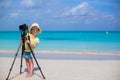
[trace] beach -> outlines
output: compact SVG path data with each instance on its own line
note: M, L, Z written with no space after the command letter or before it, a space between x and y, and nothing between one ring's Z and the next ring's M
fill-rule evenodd
M41 68L43 73L46 78L46 80L120 80L120 60L119 55L108 54L102 53L101 54L102 55L97 55L100 53L94 52L93 54L88 52L84 53L75 53L83 57L82 59L73 59L72 57L67 59L67 57L63 58L60 58L56 56L58 58L46 58L45 56L48 55L48 54L54 56L55 52L55 51L38 51L38 53L36 53L37 58L37 60ZM43 80L40 72L36 64L35 63L34 71L34 75L30 78L26 78L25 76L27 72L24 58L23 61L22 74L19 74L20 66L20 59L19 55L16 59L16 60L9 78L11 80ZM0 58L1 67L0 65L0 80L5 80L8 74L10 67L12 64L14 57L15 56L10 57L2 56ZM5 54L7 51L10 55L10 52L12 52L11 55L15 55L13 53L16 51L8 51L2 50L1 49L0 54ZM56 54L58 54L62 55L66 56L67 52L61 51L63 52L60 54L60 50L58 53L56 50ZM95 58L93 58L96 57L98 56L96 55L100 56L99 59ZM37 56L38 55L42 55L43 58ZM67 56L70 57L69 54L72 54L68 52L68 54ZM103 56L104 56L108 59L105 59ZM116 56L118 56L117 60L116 57ZM111 58L111 57L115 57L116 58ZM94 57L91 58L93 55ZM73 55L71 56L75 57ZM88 56L87 57L87 58L84 57ZM52 56L48 56L50 57ZM81 58L80 56L79 58ZM44 54L44 57L43 55Z
M120 80L120 0L0 0L0 58L0 80L44 80L41 74L40 69L46 78L45 80ZM33 64L32 60L24 60L26 59L33 59L34 63L34 70L33 68ZM23 61L22 66L22 72L20 75L21 67L21 61ZM26 78L27 71L29 71L27 77L31 78ZM32 77L32 68L34 72ZM31 52L35 52L33 53L31 58L31 56ZM36 59L38 63L36 65ZM37 67L39 63L40 67ZM10 76L8 75L11 71ZM26 52L26 55L23 53ZM23 55L21 59L22 53Z

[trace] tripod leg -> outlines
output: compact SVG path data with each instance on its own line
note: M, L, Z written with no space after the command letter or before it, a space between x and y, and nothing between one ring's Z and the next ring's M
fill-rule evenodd
M8 79L10 75L14 64L19 51L21 46L21 42L16 53L12 64L7 77L6 80L8 80Z
M41 68L38 63L36 58L35 57L34 53L32 53L33 56L38 67L43 78L44 80L45 78L45 77L42 72Z
M22 50L21 59L20 70L20 74L22 74L22 66L23 56L24 52Z
M38 67L43 78L44 80L45 78L45 77L43 73L42 72L41 67L40 67L34 54L29 43L28 44L28 45L32 53L34 59Z

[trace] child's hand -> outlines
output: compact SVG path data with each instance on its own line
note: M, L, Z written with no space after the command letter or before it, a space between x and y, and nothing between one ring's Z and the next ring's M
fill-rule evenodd
M28 40L25 41L28 43L30 43L30 41Z

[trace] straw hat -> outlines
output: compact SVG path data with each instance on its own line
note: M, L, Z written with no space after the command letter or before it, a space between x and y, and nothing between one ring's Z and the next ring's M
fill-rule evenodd
M29 29L30 34L32 29L35 25L38 29L38 34L42 33L41 32L41 30L38 23L33 23Z

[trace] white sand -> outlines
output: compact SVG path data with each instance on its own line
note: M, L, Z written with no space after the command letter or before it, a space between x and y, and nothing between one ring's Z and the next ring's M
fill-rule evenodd
M46 78L46 80L120 80L120 60L58 60L38 59L38 62L41 67L42 70ZM26 73L25 68L26 68L24 59L23 62L23 67L22 69L23 73L21 74L19 74L20 64L20 58L17 58L13 68L10 76L9 79L14 80L42 80L44 79L40 78L40 73L36 65L35 66L35 73L33 77L29 78L25 78ZM0 60L0 80L5 80L7 76L11 65L13 61L13 58L7 58L1 57Z

